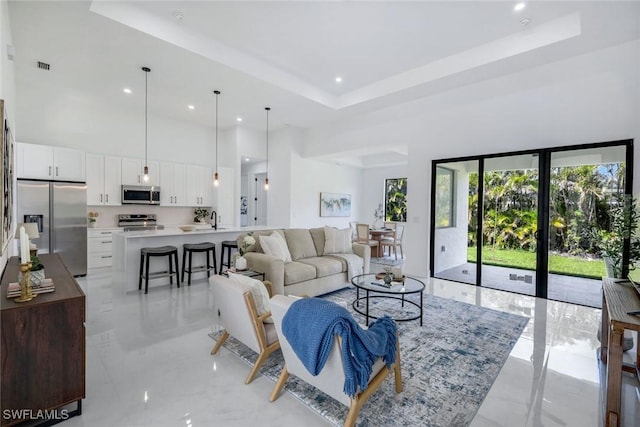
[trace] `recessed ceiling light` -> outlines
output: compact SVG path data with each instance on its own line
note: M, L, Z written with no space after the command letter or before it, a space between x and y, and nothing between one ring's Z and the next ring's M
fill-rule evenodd
M339 77L339 76L335 78L335 82L337 83L341 83L342 81L342 77Z
M526 5L526 3L522 2L518 3L514 6L514 11L520 11L524 9Z
M236 120L237 122L241 122L244 120L240 117L237 117Z
M250 158L245 158L245 161L248 162L250 161Z
M194 110L195 108L195 106L193 105L188 105L188 109L190 110Z
M125 94L131 94L132 92L133 91L129 88L124 88L123 91Z

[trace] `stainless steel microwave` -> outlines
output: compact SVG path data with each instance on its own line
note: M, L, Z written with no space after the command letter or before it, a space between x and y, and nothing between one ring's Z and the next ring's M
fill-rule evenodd
M122 197L121 204L160 205L160 186L144 186L122 185Z

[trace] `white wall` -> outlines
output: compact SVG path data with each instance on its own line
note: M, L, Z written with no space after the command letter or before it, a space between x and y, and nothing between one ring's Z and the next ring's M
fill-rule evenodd
M430 209L428 193L431 179L431 161L436 159L633 138L640 134L640 119L638 72L640 68L640 41L625 44L460 88L363 116L349 122L337 123L310 132L304 148L305 155L320 155L349 148L383 145L390 142L409 144L408 233L405 237L406 270L409 274L428 275L428 233ZM634 174L637 189L640 182L640 156L636 150Z
M13 61L9 60L7 54L7 47L12 45L11 27L8 6L8 2L2 1L0 4L0 99L5 100L5 111L9 124L15 135L16 128L15 124L16 110L15 91L14 68ZM13 244L6 245L6 249L0 248L1 253L0 258L0 271L3 270L9 257L13 255ZM3 175L2 164L0 160L0 177ZM15 226L15 221L11 225L12 231ZM14 219L16 212L14 207ZM4 120L0 117L0 122ZM1 193L0 197L5 197ZM15 186L13 195L15 195Z
M326 225L341 228L348 228L351 221L357 221L361 214L361 203L362 175L360 170L352 167L302 158L296 153L292 161L291 196L292 200L291 213L291 227L300 228L322 227ZM320 196L322 192L346 194L351 195L351 217L320 217Z
M18 107L16 141L39 144L60 146L79 149L89 152L108 154L125 157L144 158L144 113L136 114L111 108L106 104L93 105L69 104L52 112L54 105L44 109L36 109L29 106L45 102L35 94L21 87ZM147 147L148 159L153 160L178 162L213 167L215 162L215 138L213 129L155 115L149 111ZM219 136L219 150L224 146Z
M269 143L268 176L270 185L268 198L267 213L267 225L276 228L286 228L291 226L292 220L292 207L294 203L292 192L292 180L298 179L292 173L292 164L294 156L293 150L296 150L301 140L301 132L293 128L286 128L275 132L270 133Z

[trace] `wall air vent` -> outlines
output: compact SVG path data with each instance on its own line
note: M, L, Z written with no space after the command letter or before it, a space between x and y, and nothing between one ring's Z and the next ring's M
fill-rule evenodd
M50 64L45 63L40 61L37 62L37 66L39 69L46 70L50 70Z

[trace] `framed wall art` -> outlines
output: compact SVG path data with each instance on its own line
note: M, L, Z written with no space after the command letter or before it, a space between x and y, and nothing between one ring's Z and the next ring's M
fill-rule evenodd
M13 155L13 139L6 113L6 106L3 100L0 100L0 117L2 121L3 128L0 137L0 157L2 160L2 171L0 178L0 193L2 196L0 202L1 221L0 244L3 252L10 240L12 223L13 201L13 176L14 172Z
M325 193L320 193L320 217L349 217L351 214L351 194Z

